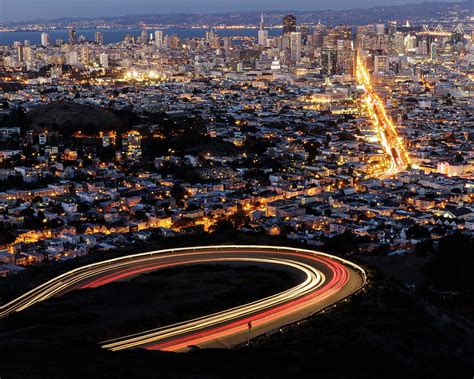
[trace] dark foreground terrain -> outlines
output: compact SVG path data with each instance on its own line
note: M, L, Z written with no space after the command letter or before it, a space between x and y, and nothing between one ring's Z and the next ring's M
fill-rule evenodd
M216 310L251 300L251 296L274 293L291 285L292 279L284 274L252 267L242 268L203 266L191 270L180 268L163 271L161 275L153 274L139 277L128 283L118 283L101 288L79 292L36 306L25 312L0 321L0 378L153 378L157 377L202 378L254 378L284 377L307 378L471 378L474 374L474 325L468 320L444 311L419 297L414 296L394 279L388 279L379 272L369 269L369 283L365 290L350 299L307 320L276 333L255 339L249 348L226 350L200 350L184 354L139 350L112 353L98 348L96 341L101 338L150 327L150 323L168 323ZM27 276L5 280L2 288L9 290L8 298L14 293L19 278L23 284ZM52 275L39 268L29 274L34 281ZM264 243L256 237L247 237L246 243ZM164 298L167 306L157 307ZM210 242L228 243L232 240ZM186 241L192 245L198 241ZM281 240L274 244L285 244ZM136 295L142 292L144 297Z
M472 328L467 327L465 323L441 313L435 309L416 302L393 283L372 275L369 287L357 296L308 320L277 333L254 340L251 347L231 350L205 350L182 354L138 350L113 353L99 349L95 343L77 335L77 324L88 324L87 317L79 315L74 319L73 312L59 307L58 314L46 317L44 313L32 309L24 326L1 337L0 348L0 369L2 378L76 378L83 377L106 378L173 377L191 378L196 377L330 377L398 378L402 377L419 378L471 378L474 367L474 336ZM37 314L42 322L56 320L61 324L51 330L26 326L40 324L39 320L32 321ZM197 312L199 305L190 311L188 299L182 298L188 312ZM76 337L69 341L63 337L73 333ZM58 333L58 329L64 329L64 333ZM17 319L8 323L21 322ZM60 322L64 314L66 319Z
M128 281L115 282L97 288L74 291L63 296L40 303L22 312L14 314L0 321L0 338L2 342L10 340L40 340L50 343L64 343L75 345L102 341L191 319L254 301L288 289L296 284L296 273L290 273L249 265L230 266L222 264L202 265L176 267L138 276Z

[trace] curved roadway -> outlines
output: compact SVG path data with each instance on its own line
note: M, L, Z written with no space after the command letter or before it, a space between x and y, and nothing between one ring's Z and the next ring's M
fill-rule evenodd
M207 247L185 248L155 251L113 259L81 267L61 275L43 284L23 295L0 307L0 318L25 309L39 302L77 289L97 287L112 282L129 278L140 274L178 265L220 262L241 264L246 262L259 265L276 265L286 270L296 271L300 280L297 285L287 290L254 302L213 314L172 325L103 342L102 347L113 351L134 348L158 349L172 351L187 351L191 345L202 348L217 347L229 347L245 343L248 338L264 334L305 318L324 308L345 298L362 288L366 281L366 274L359 266L340 258L309 250L270 246L209 246Z

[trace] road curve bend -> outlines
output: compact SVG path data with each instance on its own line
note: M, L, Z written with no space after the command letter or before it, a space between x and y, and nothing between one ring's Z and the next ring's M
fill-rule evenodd
M361 289L366 284L366 274L362 268L345 259L310 250L286 247L243 245L226 245L180 248L154 251L117 258L88 265L72 270L46 282L21 296L0 307L0 318L19 312L37 303L78 289L98 287L119 280L123 280L143 273L180 265L211 263L230 263L235 264L250 263L260 265L278 267L296 272L301 279L297 285L287 290L254 302L191 320L103 342L101 347L114 351L135 348L144 348L152 350L187 351L192 345L202 348L231 347L244 343L249 339L278 329L284 326L301 320L347 297Z

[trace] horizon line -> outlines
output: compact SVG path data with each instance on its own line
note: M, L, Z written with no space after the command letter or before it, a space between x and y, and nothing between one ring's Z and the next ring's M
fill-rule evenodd
M350 8L332 9L314 9L310 10L292 9L269 9L234 11L220 12L155 12L149 14L131 13L113 16L107 16L103 15L99 16L86 16L82 17L66 16L47 19L45 18L11 21L0 21L0 25L9 24L22 24L36 22L56 22L60 20L79 21L85 21L104 20L108 19L133 16L138 17L143 16L148 17L156 15L227 15L237 13L286 12L291 13L332 12L345 12L359 10L375 9L382 7L400 7L416 5L431 4L461 4L470 2L473 0L463 0L451 1L447 0L439 1L427 1L413 2L414 0L408 0L408 2L404 4L382 5L363 7Z

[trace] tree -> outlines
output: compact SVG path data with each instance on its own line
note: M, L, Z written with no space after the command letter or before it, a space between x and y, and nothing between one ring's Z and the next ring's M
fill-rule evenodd
M441 290L446 290L469 291L472 297L474 293L474 282L472 279L472 273L474 270L474 254L472 254L472 246L474 246L474 238L467 234L460 232L456 232L440 239L437 247L433 254L432 258L422 270L433 288Z
M216 224L214 228L215 233L217 234L221 234L234 230L233 223L227 220L219 220Z
M460 163L464 161L464 156L463 158L462 154L458 154L460 153L456 154L455 158L455 162Z
M178 184L175 184L171 190L170 193L173 198L178 201L184 199L186 192L185 188Z
M415 224L408 229L406 234L408 238L416 239L429 238L430 238L431 234L429 230L425 227L421 225L417 224Z
M350 252L357 248L357 244L355 242L354 236L352 232L347 230L343 233L335 236L326 241L325 246L328 250L334 252L338 253L343 254Z
M43 201L42 197L40 196L35 196L32 201L34 203L39 203Z
M415 245L414 252L417 256L425 256L430 255L434 252L434 248L433 243L431 240L427 240L419 242Z
M239 210L231 216L230 220L233 224L233 226L237 228L240 227L249 222L249 218L245 213L243 210Z

